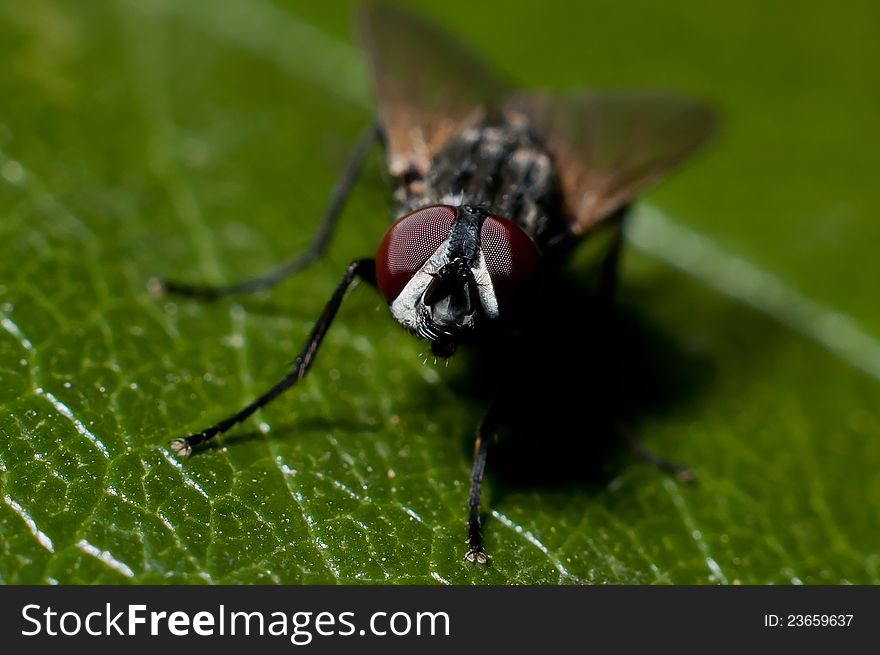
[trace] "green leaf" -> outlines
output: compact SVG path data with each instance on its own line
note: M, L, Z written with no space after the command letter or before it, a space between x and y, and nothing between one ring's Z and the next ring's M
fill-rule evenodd
M363 62L349 38L350 8L339 3L271 3L267 0L35 2L0 4L0 402L0 580L7 583L316 582L475 583L879 583L876 519L880 504L880 313L873 282L880 279L876 112L878 90L867 62L878 61L877 8L802 3L795 17L787 5L638 2L535 5L422 3L425 12L477 44L498 67L525 85L631 84L677 86L714 99L725 115L726 130L711 152L651 196L631 227L613 339L596 344L577 294L561 295L559 315L546 317L550 339L509 355L511 366L548 360L519 408L528 418L507 427L489 457L484 524L489 567L464 563L464 520L473 433L490 387L510 375L465 352L447 367L422 364L423 345L396 327L377 294L365 285L350 293L308 379L217 443L180 462L167 441L204 427L242 405L284 373L349 260L373 253L392 210L378 152L370 161L326 259L268 293L214 304L153 297L146 287L151 275L220 284L262 271L306 246L348 149L371 115ZM622 451L602 415L610 388L623 422L652 448L697 469L698 484L681 485ZM585 281L599 246L586 244L568 273Z

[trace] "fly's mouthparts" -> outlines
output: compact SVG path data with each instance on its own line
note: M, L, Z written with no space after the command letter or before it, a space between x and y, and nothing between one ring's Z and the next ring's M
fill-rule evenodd
M455 336L453 332L441 329L430 320L430 316L426 312L424 320L419 323L417 330L418 335L432 343L432 349L434 343L451 340Z

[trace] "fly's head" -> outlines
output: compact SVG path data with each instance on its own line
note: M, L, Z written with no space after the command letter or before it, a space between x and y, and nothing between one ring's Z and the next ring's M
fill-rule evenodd
M535 275L539 257L535 245L526 233L511 221L472 206L431 205L414 211L398 219L388 230L379 247L376 259L376 274L378 286L388 301L394 318L414 333L430 341L433 353L442 357L449 357L460 344L468 340L485 324L500 317L519 289Z

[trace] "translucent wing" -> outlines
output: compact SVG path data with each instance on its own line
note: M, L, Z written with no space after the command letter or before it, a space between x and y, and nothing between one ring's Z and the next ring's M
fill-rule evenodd
M717 121L713 113L700 103L667 92L623 91L579 91L565 96L540 93L519 95L510 100L505 108L509 120L526 120L532 125L555 158L573 234L583 234L604 218L633 199L635 195L662 177L709 138L716 128Z
M449 137L477 122L501 105L498 100L506 94L506 86L486 68L484 64L461 43L415 15L391 6L376 5L367 7L359 13L359 32L374 74L379 116L386 137L389 169L392 175L399 177L415 172L423 176L429 167L433 154L443 146Z

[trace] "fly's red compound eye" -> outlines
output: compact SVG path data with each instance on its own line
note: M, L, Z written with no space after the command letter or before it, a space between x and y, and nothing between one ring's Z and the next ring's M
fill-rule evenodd
M539 257L536 246L529 236L516 224L505 218L497 216L490 216L485 219L481 231L481 247L499 304L514 294L518 287L533 277L537 269Z
M457 213L453 207L445 205L435 205L419 209L398 219L387 231L378 249L376 260L376 273L378 287L389 302L393 301L414 275L448 238Z

